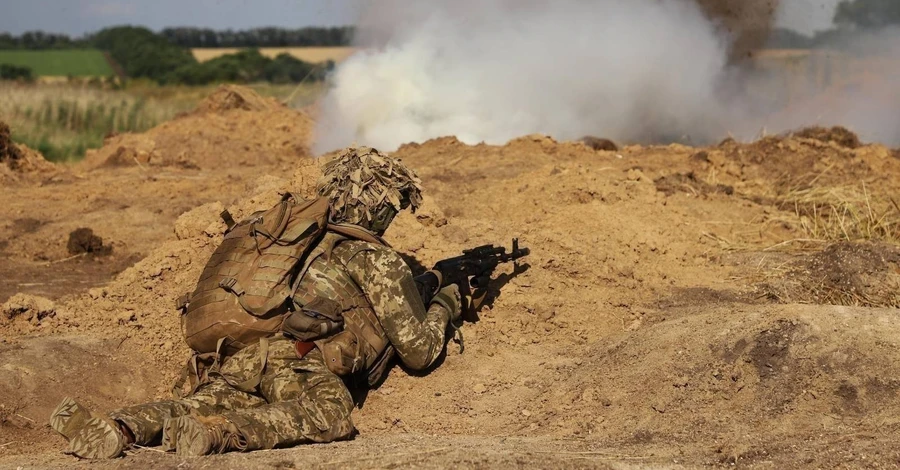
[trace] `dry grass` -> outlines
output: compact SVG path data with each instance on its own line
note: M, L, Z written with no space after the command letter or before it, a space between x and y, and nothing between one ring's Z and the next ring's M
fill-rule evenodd
M900 248L884 242L841 242L831 244L815 252L791 255L786 253L761 261L759 269L749 277L761 295L782 303L824 304L869 307L900 307Z
M344 60L354 53L356 49L352 47L286 47L282 48L259 48L260 53L268 57L273 58L282 53L288 53L300 60L311 63L320 63L330 60L338 63ZM239 48L196 48L191 50L193 55L198 61L203 62L210 60L223 55L233 54L244 49Z
M121 91L66 84L58 85L21 85L1 84L0 89L0 119L9 124L13 132L13 140L27 145L40 151L49 160L60 161L75 160L82 157L87 149L99 147L106 135L116 132L143 131L173 117L179 112L189 108L188 103L155 100Z
M814 186L790 189L776 198L779 207L793 212L799 225L810 239L831 241L880 240L900 244L900 207L890 194L872 194L864 183L850 186Z
M804 238L783 242L765 251L773 255L769 263L761 262L757 272L749 276L761 295L782 303L800 303L876 307L900 307L900 207L895 197L883 190L874 191L864 182L853 184L823 184L821 175L806 175L785 186L773 196L764 198L785 212L766 223L783 223L802 230Z

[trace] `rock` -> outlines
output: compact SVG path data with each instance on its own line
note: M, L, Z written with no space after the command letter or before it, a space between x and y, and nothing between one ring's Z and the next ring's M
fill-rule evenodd
M472 388L473 392L477 394L481 394L485 393L487 389L485 385L482 383L478 383Z

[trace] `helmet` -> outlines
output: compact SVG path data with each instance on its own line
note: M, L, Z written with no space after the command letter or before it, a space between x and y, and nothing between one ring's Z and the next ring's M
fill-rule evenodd
M317 182L317 192L320 196L329 198L332 222L356 224L380 234L384 233L395 216L400 210L410 207L413 212L421 205L421 182L417 175L399 160L368 147L347 148L337 156L325 164L322 178Z

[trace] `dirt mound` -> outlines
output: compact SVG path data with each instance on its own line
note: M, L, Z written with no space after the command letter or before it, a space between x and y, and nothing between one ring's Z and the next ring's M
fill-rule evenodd
M274 110L284 106L273 98L264 98L249 88L232 85L222 85L209 96L199 103L194 112L198 114L213 113L220 113L231 110L257 111L257 112Z
M793 439L800 435L810 436L803 448L823 441L835 447L837 438L848 429L864 429L862 423L894 418L886 406L895 408L900 387L897 350L891 344L898 331L895 310L876 310L790 306L776 309L718 308L683 316L673 312L679 319L600 342L581 358L549 364L542 372L550 377L535 380L531 420L541 428L561 426L576 436L644 446L689 447L707 456L703 464L748 464L777 461L794 452ZM802 467L817 461L816 468L832 467L820 457L808 456ZM555 411L550 403L567 403L565 414ZM866 329L874 323L885 327ZM774 464L778 468L799 466Z
M0 181L19 181L36 175L41 176L56 171L56 166L49 162L38 152L22 144L17 144L12 141L10 127L0 120Z
M89 168L112 166L158 166L207 169L226 166L239 167L267 166L292 161L308 156L308 146L312 124L303 113L286 107L274 100L262 97L249 88L234 86L223 86L202 102L195 111L188 113L141 134L121 134L109 137L100 149L88 152L82 166Z
M823 142L831 142L844 148L853 149L859 148L862 144L858 136L851 131L843 127L835 126L830 128L818 127L805 128L792 134L797 137L817 140Z
M533 449L564 441L578 448L552 447L559 455L588 460L606 451L620 460L690 465L767 462L778 468L829 467L847 455L880 451L879 460L896 461L895 443L900 431L890 420L900 412L897 363L895 310L787 305L760 296L747 276L793 260L792 241L810 237L794 210L778 204L779 178L792 182L814 170L825 175L806 181L807 187L865 181L868 193L887 192L898 184L900 162L878 145L851 149L809 138L777 137L750 144L727 143L715 148L625 146L617 152L598 152L579 142L561 142L534 134L500 146L463 144L451 137L402 146L394 155L413 167L423 180L426 200L420 213L400 215L385 237L415 265L425 267L478 244L506 244L515 236L532 253L516 271L509 265L498 270L478 323L465 325L465 353L451 342L437 368L422 376L394 368L383 385L363 396L355 421L362 435L345 448L366 459L365 447L407 434L432 444L475 434L498 454L505 450L504 439L527 439ZM55 304L54 313L25 322L24 312L0 327L0 338L15 338L67 334L118 340L110 355L126 361L141 359L140 373L153 373L153 383L142 385L145 398L164 396L187 356L173 302L192 287L225 228L218 214L226 207L237 219L274 203L285 189L308 195L320 169L308 159L290 179L267 177L256 180L243 195L186 211L174 224L174 235L106 286ZM845 259L839 271L860 286L873 279L851 277L882 253L886 274L897 265L885 247L858 253L838 251L821 259ZM252 466L282 452L224 456L213 462L227 466ZM137 466L174 466L175 459L149 452L128 457ZM49 393L24 398L35 411L53 400ZM102 403L106 407L142 398L130 395ZM0 452L32 453L18 443ZM46 418L25 410L21 414L35 421ZM98 224L88 224L106 239ZM23 220L20 230L36 225Z
M47 452L59 455L59 440L47 429L46 421L56 405L66 396L76 396L87 406L97 409L107 408L122 400L146 400L157 378L142 365L146 358L127 355L121 347L125 338L119 337L106 338L64 335L36 338L25 341L0 341L0 357L4 358L0 370L0 439L6 448L0 450L0 456L12 446L28 453ZM70 466L72 461L70 456L64 466ZM0 467L8 467L0 462Z
M62 310L64 314L31 315L24 321L8 322L5 331L12 334L59 333L82 331L103 336L119 336L128 339L128 351L145 357L146 369L164 373L164 378L148 393L162 396L170 386L177 369L172 367L186 359L187 351L181 336L180 320L175 307L176 299L193 288L205 263L221 239L226 227L220 216L225 206L215 201L182 214L175 223L176 240L162 244L145 258L123 272L107 286L92 289L51 311ZM312 197L315 180L319 176L318 162L305 159L305 164L299 165L292 180L273 177L260 178L238 203L228 207L229 212L238 220L258 210L270 207L280 200L280 194L288 190L306 197ZM14 297L10 302L20 302Z
M798 303L900 308L900 247L881 243L859 243L841 242L829 246L821 251L800 256L799 258L766 273L766 280L759 287L761 293L784 303Z

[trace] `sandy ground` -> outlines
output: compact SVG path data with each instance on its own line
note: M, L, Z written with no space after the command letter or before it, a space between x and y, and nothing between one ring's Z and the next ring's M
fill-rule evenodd
M895 468L900 465L900 316L900 211L889 199L900 192L900 160L890 148L858 144L839 131L823 130L701 149L677 145L595 150L583 144L530 135L501 146L467 146L450 137L402 147L396 153L421 175L427 192L424 210L399 217L386 238L415 264L427 265L479 243L507 244L515 236L533 251L524 266L500 270L479 322L465 326L465 352L451 341L438 367L422 375L395 367L382 387L360 396L354 419L360 434L350 442L186 460L145 448L94 466L136 468L410 468L691 468L717 466L760 468ZM0 468L87 466L61 453L65 443L44 424L61 397L71 395L100 410L165 396L186 355L173 300L190 289L225 228L217 215L226 207L237 217L272 204L285 189L307 195L319 169L307 154L309 118L233 87L216 94L198 110L141 135L116 136L79 166L33 170L4 168L5 187L0 194L0 278L0 358ZM70 232L85 226L103 241L88 253L70 250Z

